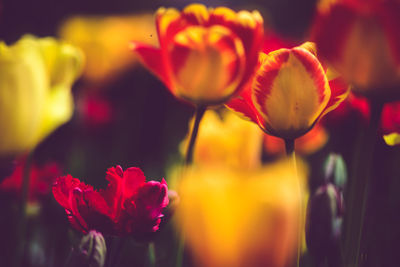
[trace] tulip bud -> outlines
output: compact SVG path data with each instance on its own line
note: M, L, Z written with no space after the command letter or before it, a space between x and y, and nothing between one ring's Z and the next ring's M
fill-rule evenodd
M103 267L105 263L107 249L106 251L106 244L103 235L99 232L92 230L86 235L82 238L79 247L79 252L88 266L93 267Z
M346 165L341 155L333 153L331 153L326 160L324 164L324 176L326 183L330 182L341 189L344 187L347 181L347 170Z

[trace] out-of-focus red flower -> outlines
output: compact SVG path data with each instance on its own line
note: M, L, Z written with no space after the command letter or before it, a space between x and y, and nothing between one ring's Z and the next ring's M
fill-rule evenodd
M41 196L45 196L50 192L51 186L57 177L61 175L61 170L58 164L54 162L50 162L42 166L37 166L36 164L32 164L30 168L30 176L28 196L28 201L32 203L36 202ZM21 194L23 179L23 175L26 163L26 156L17 161L17 164L12 174L3 180L3 181L0 185L0 190L5 191L14 192L18 194Z
M258 11L249 12L245 11L235 12L225 7L219 7L212 9L200 4L190 4L180 12L173 8L160 8L156 14L156 25L160 44L160 48L158 48L137 42L132 42L132 48L140 57L144 65L154 73L169 89L175 96L198 105L220 104L226 101L234 94L238 93L251 76L257 63L257 58L263 42L263 20Z
M91 126L99 126L104 125L110 123L113 117L113 110L111 105L109 101L105 98L97 94L95 95L93 94L89 94L79 98L78 109L83 120L86 125Z
M167 185L164 179L160 182L153 181L145 182L146 178L140 168L132 167L123 171L119 165L108 169L106 178L109 182L107 189L96 191L91 185L87 185L70 175L58 178L53 187L53 194L58 203L65 209L72 226L81 232L86 233L90 230L97 230L105 234L120 235L118 236L130 234L137 238L141 238L158 230L162 215L162 211L168 204L168 190Z
M321 117L335 108L344 100L348 93L348 86L339 78L328 81L326 71L315 56L316 52L312 43L306 43L300 46L289 49L280 49L267 54L261 53L259 66L251 84L250 83L240 95L229 102L227 106L247 118L256 123L268 134L286 139L295 139L307 133Z
M370 108L368 98L360 96L357 96L351 93L349 96L338 109L334 112L328 115L326 119L324 119L324 124L339 124L342 122L352 114L356 114L361 119L367 123L369 121L370 113ZM395 102L390 102L385 104L382 111L380 123L380 133L384 135L385 141L390 145L395 145L400 144L400 100Z
M367 1L355 0L339 0L335 1L320 1L318 11L312 31L312 38L317 44L319 53L333 65L349 83L356 85L353 89L365 95L379 95L393 99L394 96L399 97L400 93L399 87L400 81L400 2L396 0L371 0Z

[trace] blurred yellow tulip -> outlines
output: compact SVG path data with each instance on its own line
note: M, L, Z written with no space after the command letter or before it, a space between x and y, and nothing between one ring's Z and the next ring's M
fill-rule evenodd
M261 165L261 158L263 134L258 127L250 122L241 119L232 112L224 109L219 114L212 110L207 110L203 116L197 139L194 154L194 163L202 165L217 165L228 166L237 169L252 169ZM181 145L181 151L184 153L189 137L188 135ZM190 124L193 124L193 119Z
M13 45L7 46L4 42L0 42L0 155L6 156L26 151L31 149L58 127L69 120L73 111L73 99L70 90L73 83L79 76L82 68L83 56L80 51L70 45L59 42L52 38L38 38L29 35L25 35Z
M137 62L137 57L133 56L129 48L130 41L137 40L154 45L158 43L153 14L136 14L138 15L116 16L81 16L71 17L62 24L59 30L60 37L82 49L86 58L86 66L83 75L86 80L98 86L103 85L131 67Z
M300 165L297 177L292 164L288 161L283 161L275 164L261 168L256 171L235 171L227 168L209 167L195 167L186 171L178 188L181 202L177 210L176 221L178 228L182 230L186 243L193 252L197 266L210 266L214 267L227 266L233 267L246 266L256 267L261 266L275 267L288 266L294 259L298 242L300 209L301 205L300 196L305 196L305 166Z

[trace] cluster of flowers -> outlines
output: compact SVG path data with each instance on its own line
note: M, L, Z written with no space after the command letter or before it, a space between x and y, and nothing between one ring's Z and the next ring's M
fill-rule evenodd
M400 15L400 4L398 0L374 1L343 0L343 1L320 1L311 37L315 43L307 42L294 47L277 49L267 54L268 45L265 41L263 17L256 11L243 11L235 12L228 8L220 7L213 9L200 4L191 4L180 12L173 8L160 8L156 14L156 25L159 42L159 48L133 40L131 47L145 66L153 72L177 98L195 105L198 109L213 105L224 104L239 115L255 123L267 134L292 141L310 131L322 117L339 106L349 94L350 84L356 93L386 101L399 98L399 92L396 86L400 84ZM4 55L5 71L0 73L0 81L4 92L20 89L27 86L32 87L32 98L18 94L14 102L27 107L18 111L19 120L10 120L8 115L13 106L5 102L0 104L0 125L7 125L0 140L0 151L4 154L18 153L32 149L52 131L71 117L72 113L70 87L82 71L82 57L79 51L66 44L59 44L53 39L38 39L27 36L10 48L1 43L0 52ZM139 168L129 168L124 171L118 166L109 169L106 178L109 182L107 189L98 191L69 175L57 179L53 187L53 194L58 203L64 208L73 227L84 233L94 230L113 235L132 235L139 239L158 230L163 210L168 204L168 190L166 182L147 181ZM28 129L34 133L23 143L18 142ZM23 67L17 66L15 59L22 63ZM14 125L10 125L9 121L20 121ZM22 80L29 84L15 84ZM11 71L12 67L18 67L18 71Z

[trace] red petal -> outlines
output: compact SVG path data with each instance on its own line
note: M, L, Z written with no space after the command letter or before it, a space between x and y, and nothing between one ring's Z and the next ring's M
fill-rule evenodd
M156 231L159 225L162 211L169 203L167 185L164 178L162 182L151 181L144 184L138 190L136 195L131 200L127 200L125 204L126 206L126 210L129 211L128 219L127 223L130 224L126 227L130 228L134 235L144 235Z
M69 199L70 193L76 188L83 190L91 189L93 190L92 186L84 184L84 183L79 181L78 179L74 178L70 175L65 176L57 178L57 179L52 189L54 197L59 204L66 209L71 209L72 207L70 206Z
M259 124L259 120L257 116L257 112L252 102L251 97L251 83L248 83L248 84L238 97L232 98L226 105L227 107L237 113L240 117L244 117L244 119L248 119L257 124Z
M103 196L109 207L111 215L113 219L118 219L121 209L122 202L123 196L123 172L121 166L115 166L117 167L112 167L107 170L106 178L109 182L106 190L100 190L100 194Z
M390 47L393 55L398 65L400 65L400 30L399 32L400 26L400 2L396 1L386 1L388 2L383 2L377 15L379 16L381 22L385 32L386 37L388 38Z
M331 89L331 96L329 101L323 112L320 117L321 118L322 117L329 112L337 108L341 102L342 103L345 100L348 95L350 91L350 87L344 80L340 78L337 78L328 82Z
M169 87L170 87L170 83L169 78L166 71L166 66L165 66L162 53L160 49L144 44L139 42L133 41L131 43L131 49L137 53L141 61L152 73Z
M318 54L334 63L341 59L341 56L345 42L356 18L355 11L341 4L337 4L332 7L329 13L322 13L317 16L313 24L312 34L312 40L317 44Z
M124 199L131 198L140 186L144 183L146 179L143 172L142 172L140 168L135 167L131 167L131 168L126 169L124 173L123 172L124 186L123 192L124 190L123 197Z

